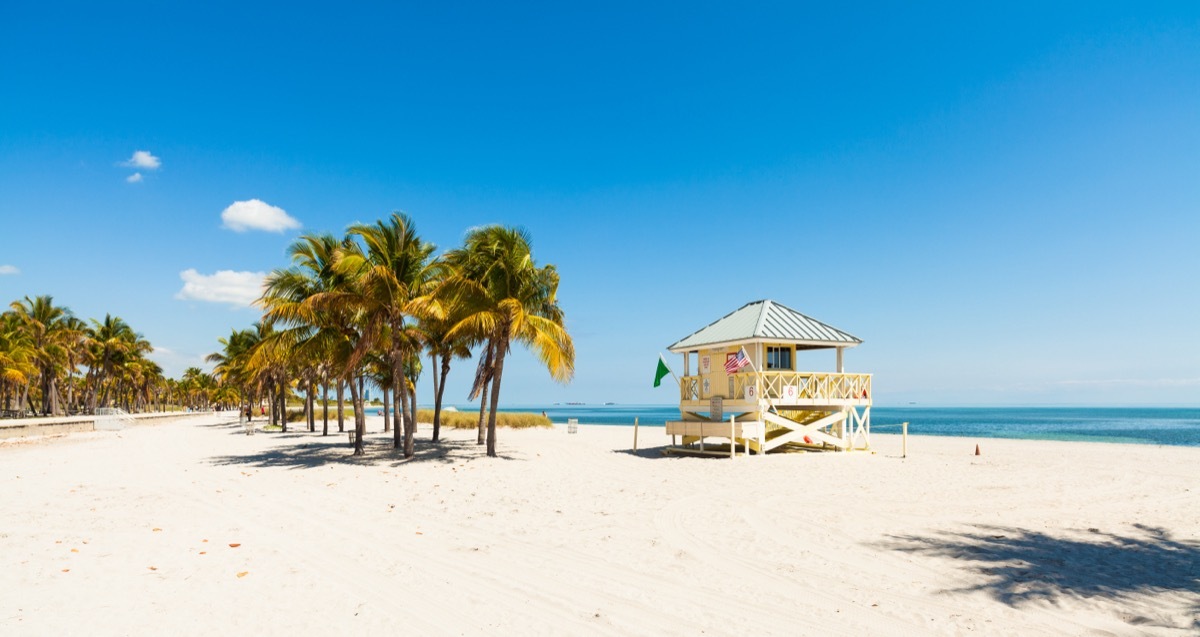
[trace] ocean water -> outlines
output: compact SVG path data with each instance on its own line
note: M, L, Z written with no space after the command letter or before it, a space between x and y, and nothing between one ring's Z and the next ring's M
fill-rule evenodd
M1007 407L872 407L872 431L880 433L899 433L901 422L909 422L909 434L991 438L1008 438L1110 442L1186 446L1200 446L1200 408L1173 408ZM658 426L680 417L678 407L658 405L515 405L499 409L503 411L544 412L555 423L566 423L568 418L576 418L582 424L609 425L632 425L636 416L641 425ZM461 411L478 411L478 404L456 406Z

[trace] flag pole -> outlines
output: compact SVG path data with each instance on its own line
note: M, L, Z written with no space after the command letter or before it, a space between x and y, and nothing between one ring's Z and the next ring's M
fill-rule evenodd
M752 359L744 348L744 344L738 347L745 356L747 362L755 373L759 382L757 386L761 387L765 384L764 381L761 370L754 364ZM760 407L766 402L763 396L759 395L758 400L760 404Z
M742 344L739 349L745 354L747 362L751 367L753 371L761 376L761 371L756 367L748 353Z
M680 379L666 362L664 358L660 351L659 356L664 365L676 380L677 384L681 386L682 384Z

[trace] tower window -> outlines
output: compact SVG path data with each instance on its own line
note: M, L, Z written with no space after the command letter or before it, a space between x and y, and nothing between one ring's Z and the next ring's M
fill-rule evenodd
M766 349L766 369L789 370L793 369L792 362L792 352L791 348L785 347L772 347L768 346Z

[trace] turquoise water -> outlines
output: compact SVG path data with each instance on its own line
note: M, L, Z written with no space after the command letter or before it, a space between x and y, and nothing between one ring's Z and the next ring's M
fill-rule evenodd
M899 433L899 423L909 421L909 433L913 435L1069 440L1186 446L1200 446L1200 408L1124 408L1034 407L964 408L938 407L872 407L872 431L882 433ZM556 423L566 423L568 418L577 418L581 424L608 424L631 425L636 417L642 425L661 426L668 420L679 419L678 407L654 405L517 405L500 409L504 411L544 412ZM478 411L478 406L463 405L456 407L461 411Z

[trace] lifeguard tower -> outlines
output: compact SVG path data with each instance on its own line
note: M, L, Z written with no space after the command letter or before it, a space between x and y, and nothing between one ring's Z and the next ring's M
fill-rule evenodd
M683 375L680 379L680 421L666 422L666 432L673 438L667 453L715 455L758 454L781 450L867 450L870 446L871 375L846 373L843 366L844 350L861 345L861 339L770 300L753 301L668 347L670 352L683 355ZM801 371L800 356L804 354L804 367L814 364L817 350L835 350L835 372Z

